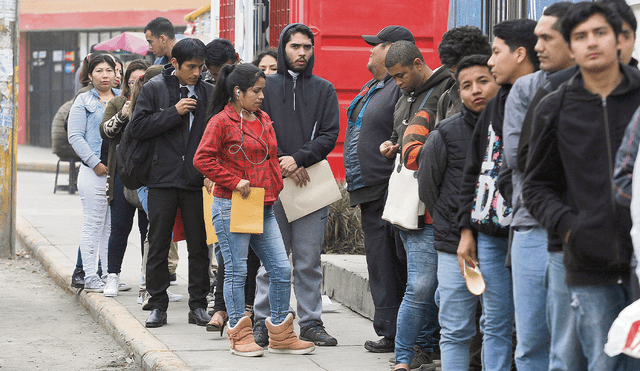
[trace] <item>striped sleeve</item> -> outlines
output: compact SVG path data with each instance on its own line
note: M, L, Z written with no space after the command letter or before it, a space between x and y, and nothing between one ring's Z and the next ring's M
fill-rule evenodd
M406 130L405 130L402 142L402 153L404 165L411 170L418 170L418 159L420 151L426 140L426 138L430 131L434 117L425 110L421 110L414 116Z

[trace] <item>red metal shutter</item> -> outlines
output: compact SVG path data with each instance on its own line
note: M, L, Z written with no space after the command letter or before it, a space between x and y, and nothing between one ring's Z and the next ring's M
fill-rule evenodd
M234 43L235 35L235 0L220 0L220 37L228 40Z
M285 26L290 23L290 0L270 0L270 31L269 46L274 49L277 49L280 35Z

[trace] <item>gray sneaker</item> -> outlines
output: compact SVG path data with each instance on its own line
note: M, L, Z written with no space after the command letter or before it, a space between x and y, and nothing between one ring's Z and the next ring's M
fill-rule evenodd
M435 371L437 366L434 364L433 357L434 353L425 352L422 348L418 346L414 346L414 356L411 363L410 368L411 370L426 371ZM395 365L395 357L390 357L389 361L391 365Z
M96 292L101 293L104 291L105 283L96 275L91 276L85 277L85 280L84 291L89 292Z

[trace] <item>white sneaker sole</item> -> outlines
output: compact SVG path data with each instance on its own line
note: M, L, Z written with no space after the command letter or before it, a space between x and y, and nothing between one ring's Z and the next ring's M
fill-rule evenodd
M316 346L312 346L308 348L295 350L291 349L276 349L269 347L268 350L270 353L279 354L290 354L299 355L308 354L314 351Z
M107 297L116 297L118 296L117 292L113 293L114 292L104 292L104 296Z
M231 353L239 356L248 357L258 357L263 356L264 352L263 350L254 351L252 352L240 352L230 348Z

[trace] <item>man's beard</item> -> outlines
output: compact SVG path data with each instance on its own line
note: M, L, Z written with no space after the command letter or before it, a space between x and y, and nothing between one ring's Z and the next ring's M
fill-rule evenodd
M304 66L295 66L293 61L287 56L285 56L285 61L288 69L292 71L297 73L301 73L305 71L307 68L309 63L305 58L305 62L306 62Z

